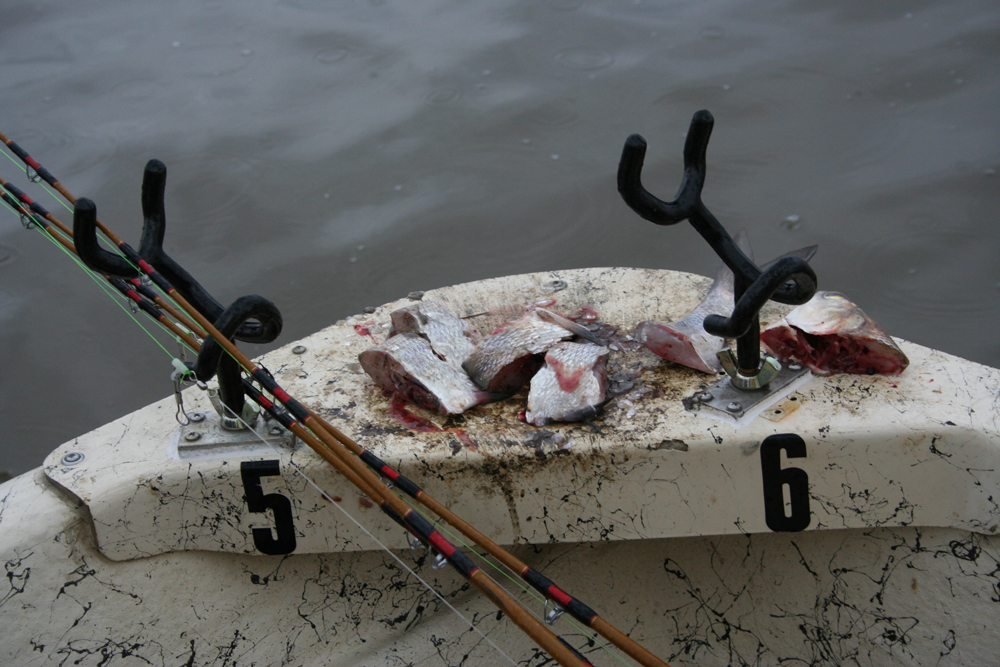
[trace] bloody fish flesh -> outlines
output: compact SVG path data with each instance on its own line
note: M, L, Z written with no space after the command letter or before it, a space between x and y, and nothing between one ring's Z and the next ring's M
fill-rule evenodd
M378 346L363 352L359 355L359 362L367 374L382 388L414 404L442 415L459 414L467 409L497 397L479 389L461 368L457 368L435 354L430 342L422 336L412 333L402 333L391 337Z
M525 417L527 422L537 426L542 426L553 421L579 421L597 414L598 406L605 401L607 384L606 361L609 352L608 348L590 343L560 342L550 347L544 358L545 364L531 380Z
M520 318L504 324L484 339L463 365L471 378L482 389L492 393L507 395L515 393L542 367L543 355L554 343L570 338L573 334L564 328L543 319L533 308Z
M761 341L781 362L796 361L807 366L816 374L827 375L838 373L899 375L909 364L907 357L890 337L855 304L839 292L819 291L810 301L792 311L778 323L761 331Z

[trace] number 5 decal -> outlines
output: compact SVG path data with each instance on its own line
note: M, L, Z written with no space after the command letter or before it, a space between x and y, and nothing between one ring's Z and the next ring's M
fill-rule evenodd
M290 500L279 493L264 494L261 485L261 478L268 476L280 476L279 460L266 460L264 461L241 462L241 474L248 510L253 513L265 513L268 509L272 510L274 518L274 529L262 527L253 528L252 534L255 547L261 552L268 555L289 554L297 547Z
M777 532L795 532L805 530L811 521L810 501L808 493L808 475L804 470L793 467L781 468L781 451L785 450L787 458L801 458L806 456L806 446L804 441L798 434L778 434L767 437L761 444L760 451L764 499L765 521L770 529ZM788 487L790 503L790 513L786 514L784 486Z

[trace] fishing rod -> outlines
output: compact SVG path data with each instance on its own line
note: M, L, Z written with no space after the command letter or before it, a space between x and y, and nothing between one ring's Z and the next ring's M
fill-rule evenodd
M666 665L657 657L602 618L588 606L567 593L543 575L518 559L435 499L423 489L351 439L310 410L317 423L330 432L344 437L347 448L377 473L389 479L394 485L425 506L458 530L555 604L547 621L554 622L564 610L577 620L596 631L643 665ZM181 339L198 356L198 365L208 368L215 368L224 350L216 346L203 356L201 344L156 310L149 301L118 278L110 278L109 282L123 295ZM274 406L246 379L242 377L242 387L246 394L284 426L287 416L274 410ZM357 477L354 481L357 486L363 483ZM223 330L223 335L231 333Z
M468 581L490 599L541 647L562 665L589 665L582 656L517 603L514 599L435 529L434 525L394 494L366 465L350 454L337 437L326 430L308 410L280 386L271 374L251 361L151 265L130 246L97 220L96 207L90 200L74 198L53 176L11 140L0 133L0 139L31 168L65 197L74 204L74 237L80 250L82 235L87 237L87 246L97 250L96 242L91 245L90 238L96 235L95 228L99 228L121 252L124 258L112 255L119 262L91 263L94 258L81 257L91 268L100 272L127 278L136 277L129 265L135 266L175 302L258 383L281 403L290 416L287 427L336 469L376 502L388 516L408 530L447 561ZM105 259L101 254L107 251L100 251L95 257ZM348 438L337 431L341 438Z
M354 485L371 498L386 514L446 560L468 581L493 602L539 645L561 664L570 667L586 667L590 665L578 652L536 619L467 557L453 546L435 529L434 525L389 491L379 478L362 465L357 469L344 458L356 460L336 450L338 443L323 432L315 433L324 441L321 442L302 426L304 409L275 382L266 371L255 365L230 344L229 354L236 350L239 363L250 366L256 373L248 371L259 382L281 402L288 411L283 419L280 412L275 413L283 425L314 450ZM159 286L178 300L178 304L207 329L209 335L230 342L196 311L171 287L167 288L159 273L150 267L147 275ZM85 219L96 214L96 208L89 200L81 198L76 205L74 228L81 216Z

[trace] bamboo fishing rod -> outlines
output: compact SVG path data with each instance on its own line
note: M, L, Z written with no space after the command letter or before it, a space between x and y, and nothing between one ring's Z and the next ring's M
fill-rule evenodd
M587 605L572 597L543 575L518 559L438 501L420 487L310 410L317 423L339 440L374 471L386 477L397 487L432 511L467 537L576 619L596 631L643 665L666 665L654 655L599 616ZM118 278L109 278L109 282L123 295L167 328L197 355L202 348L199 342L153 307L150 302ZM281 416L273 410L273 406L244 378L244 391L281 423ZM350 481L370 496L374 495L364 481L355 476ZM67 247L75 253L71 243Z
M566 593L552 582L499 546L407 478L399 473L310 410L320 425L337 438L354 454L376 472L390 479L393 484L434 512L470 539L575 618L595 630L644 665L664 665L664 663L601 618L587 606ZM202 349L199 342L156 309L150 302L121 279L105 277L125 297L131 300L141 309L173 333L197 355ZM54 223L61 230L71 231L57 219L35 204L31 209L37 222L76 255L75 246L45 226L45 218ZM273 405L244 378L244 392L281 423L281 415L273 410ZM374 495L364 481L355 476L350 481L370 495ZM29 205L34 203L21 192L18 199ZM21 208L4 193L4 198L14 209ZM7 184L0 177L0 185Z
M266 370L256 365L195 308L153 267L140 257L136 251L96 218L96 207L87 199L77 200L45 169L5 135L0 132L0 139L20 158L75 206L74 216L86 216L89 222L101 230L126 258L171 298L255 380L278 400L294 419L288 423L292 431L339 472L350 480L356 477L364 482L357 486L376 502L384 512L445 558L457 571L505 613L534 641L562 665L577 667L589 664L583 657L525 609L434 528L433 524L397 496L364 464L356 458L332 435L322 427L304 406L286 392Z

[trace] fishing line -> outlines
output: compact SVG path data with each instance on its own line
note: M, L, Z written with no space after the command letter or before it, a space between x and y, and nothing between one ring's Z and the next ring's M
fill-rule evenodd
M341 503L333 502L334 506L377 545L385 552L389 554L400 566L420 583L493 648L516 667L517 663L510 657L477 626L468 619L454 606L449 602L432 586L419 575L397 555L385 545L370 531L351 515ZM279 458L283 457L281 451L272 443L267 440L240 416L235 414L228 406L224 406L227 412L239 421L274 453ZM289 458L288 463L296 473L325 498L334 497L327 493L293 461Z

